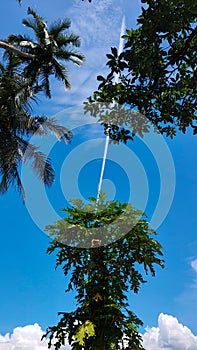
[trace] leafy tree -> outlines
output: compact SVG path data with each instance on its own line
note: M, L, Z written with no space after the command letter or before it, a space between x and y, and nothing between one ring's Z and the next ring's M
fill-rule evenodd
M67 336L73 350L86 349L84 350L134 349L138 350L143 349L138 327L142 322L128 307L127 293L130 288L135 294L139 291L141 284L145 283L143 273L138 268L141 264L146 274L150 273L155 276L155 264L163 267L163 260L159 259L162 254L160 245L152 236L156 233L150 229L143 213L124 203L109 201L105 201L105 197L102 193L98 204L95 198L91 198L89 203L85 204L80 200L73 201L73 206L62 210L67 214L65 218L47 227L47 231L54 239L48 249L48 254L57 250L57 263L55 267L62 266L65 276L70 275L67 291L76 290L77 309L72 312L60 312L61 318L57 326L49 327L45 335L49 337L49 349L54 342L56 350L64 344Z
M116 102L121 105L125 105L131 109L136 110L146 116L151 123L158 128L160 132L173 137L179 129L184 134L189 127L193 129L193 133L197 134L197 98L197 29L196 25L197 17L197 6L195 0L143 0L142 3L146 4L137 20L139 28L127 30L124 36L125 44L123 52L119 55L116 48L111 48L111 53L107 55L108 60L107 65L110 71L107 77L97 76L100 82L99 89L88 99L89 109L94 116L94 109L99 109L99 104L105 102ZM121 132L122 126L115 121L109 115L108 124L104 117L105 128L113 132L110 125L114 124L119 127ZM127 130L132 129L132 118L127 118L125 121L127 125ZM119 73L119 82L114 82L114 76ZM88 110L87 104L85 109Z

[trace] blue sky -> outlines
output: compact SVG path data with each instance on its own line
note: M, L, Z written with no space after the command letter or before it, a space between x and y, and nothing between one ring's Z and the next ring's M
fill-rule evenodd
M61 270L54 271L56 257L45 254L50 240L43 231L44 224L51 224L60 213L59 209L66 206L68 199L79 193L85 199L92 195L96 196L104 144L102 129L96 125L95 120L80 120L78 124L76 116L80 111L82 101L97 88L96 75L105 73L105 54L109 52L111 46L118 46L122 17L125 16L127 28L133 27L140 10L140 2L125 0L93 0L92 4L78 0L36 1L25 0L20 8L15 0L2 2L0 17L1 38L5 37L11 32L16 33L24 30L20 20L26 16L27 5L32 6L49 21L68 16L72 22L72 30L81 36L81 50L87 59L81 68L68 66L72 85L71 91L65 92L60 83L53 82L52 100L41 99L40 105L36 108L36 112L54 116L73 129L74 135L73 141L69 146L59 143L52 137L39 141L42 148L50 154L56 170L56 180L54 186L46 191L36 178L25 168L23 173L27 194L27 205L23 204L17 192L12 189L5 195L0 197L1 226L0 265L1 286L0 291L0 350L40 349L40 335L48 325L57 324L57 311L71 310L74 305L73 294L65 295L66 282ZM197 220L196 209L197 187L197 159L196 154L197 138L189 133L185 135L178 134L174 140L164 140L160 137L152 146L149 141L137 140L126 147L110 145L108 159L105 171L103 188L110 197L126 201L132 200L139 209L145 209L151 222L162 186L162 198L157 217L169 209L168 215L157 229L158 239L163 246L166 265L164 270L158 270L155 278L148 278L148 283L142 287L139 295L129 294L130 307L144 321L144 343L147 350L169 349L174 350L183 349L197 350L197 326L196 322L197 306ZM174 199L170 208L171 196L173 192L173 168L176 174ZM131 167L127 160L127 155L132 160ZM47 345L43 343L41 348L46 349ZM158 220L152 222L156 225Z

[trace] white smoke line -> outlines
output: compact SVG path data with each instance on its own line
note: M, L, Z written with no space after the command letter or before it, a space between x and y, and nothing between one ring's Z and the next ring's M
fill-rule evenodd
M106 159L108 150L109 142L109 135L106 136L104 151L102 164L100 176L98 188L97 201L98 203L99 199L102 186L104 172L106 163ZM124 39L121 37L124 35L125 31L125 16L123 16L122 21L121 29L120 34L119 46L118 50L118 54L119 56L121 52L123 52L124 43ZM116 74L115 76L114 83L118 83L119 79L119 74Z
M103 157L101 172L99 181L98 190L97 199L97 203L99 200L100 194L102 186L103 177L105 168L107 154L109 143L109 135L106 136L105 145Z
M122 21L121 29L120 34L119 44L118 51L118 55L119 55L123 52L124 44L124 39L122 37L125 33L125 16L123 16ZM118 83L119 79L119 74L116 74L115 77L114 82L117 83Z

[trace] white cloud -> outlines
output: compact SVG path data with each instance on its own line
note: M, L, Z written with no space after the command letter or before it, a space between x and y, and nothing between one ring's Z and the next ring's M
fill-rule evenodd
M158 319L158 327L146 328L146 332L143 336L143 344L146 350L197 350L197 336L194 335L189 328L185 326L178 322L177 318L172 316L161 313Z
M44 332L42 330L40 326L36 323L33 325L27 325L23 327L16 327L13 332L12 334L7 333L5 336L0 335L0 350L48 350L48 341L46 340L41 341L42 336ZM61 348L63 350L69 350L70 346L68 344Z

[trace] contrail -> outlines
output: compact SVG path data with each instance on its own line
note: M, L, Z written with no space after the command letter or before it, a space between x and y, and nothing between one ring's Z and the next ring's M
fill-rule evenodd
M105 167L107 154L109 143L109 135L106 136L104 151L102 165L100 177L99 181L97 199L97 203L99 200L100 194L102 186L103 178ZM122 52L123 52L124 43L124 39L121 37L124 35L125 31L125 16L123 16L122 21L121 29L120 34L119 44L118 51L118 55ZM119 74L116 74L114 79L114 83L118 83L119 79Z
M121 29L120 34L119 44L118 51L118 55L119 55L123 52L124 44L124 39L122 37L125 33L125 16L123 16L122 21ZM119 78L119 76L120 75L116 74L115 79L115 83L117 83Z
M118 53L119 54L123 52L124 44L124 39L122 37L125 33L125 26L126 28L125 21L125 16L123 16L122 21L121 27L120 38L119 44Z

